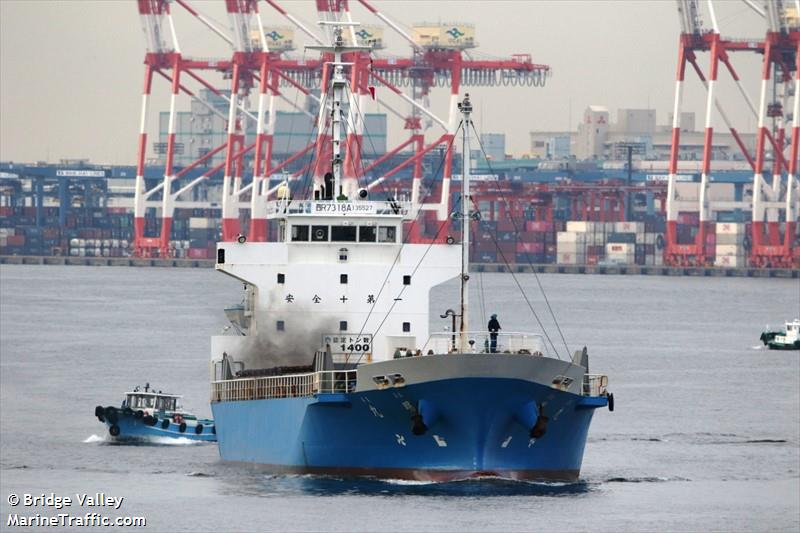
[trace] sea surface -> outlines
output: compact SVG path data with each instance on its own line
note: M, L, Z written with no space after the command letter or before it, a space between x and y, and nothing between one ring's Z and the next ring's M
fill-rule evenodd
M800 531L800 353L765 351L757 340L764 326L800 316L800 281L771 279L568 275L539 275L570 351L589 346L591 371L608 373L617 409L597 411L590 430L580 482L564 484L477 480L438 484L303 476L273 477L259 468L221 463L215 444L115 445L107 441L105 428L93 415L95 405L119 404L124 391L147 382L158 388L185 395L185 406L208 416L209 339L226 325L222 307L240 300L241 284L209 269L3 265L0 274L0 531L26 530L8 525L8 514L54 516L59 513L146 517L147 528L115 528L148 531L558 531ZM554 341L561 341L532 274L474 274L472 300L475 322L496 311L505 331L539 330L530 308L519 293L521 286ZM73 497L73 506L62 509L9 505L9 495L49 494ZM438 315L456 304L458 286L452 283L434 289L432 329L442 330ZM119 510L79 507L74 495L100 493L124 499Z

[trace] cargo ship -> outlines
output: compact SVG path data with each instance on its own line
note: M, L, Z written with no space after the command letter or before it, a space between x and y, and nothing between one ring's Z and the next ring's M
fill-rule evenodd
M275 242L248 242L244 236L232 243L218 243L215 269L243 283L242 303L225 310L232 325L227 334L211 338L211 402L222 460L260 464L277 473L309 473L443 481L481 476L517 479L575 480L579 476L589 426L595 410L613 403L604 374L589 374L587 349L570 354L560 353L538 333L491 332L470 329L468 293L471 222L478 219L470 197L469 145L472 107L467 94L460 106L465 159L461 197L450 214L462 222L460 243L453 238L425 243L405 243L404 224L412 223L418 207L402 198L373 201L368 192L342 182L339 99L347 82L342 75L341 55L346 48L340 41L329 49L334 58L331 80L333 149L330 170L309 199L294 199L285 191L269 204L268 212L280 229ZM430 289L454 278L461 281L460 311L448 310L444 315L453 318L453 329L445 334L430 332Z

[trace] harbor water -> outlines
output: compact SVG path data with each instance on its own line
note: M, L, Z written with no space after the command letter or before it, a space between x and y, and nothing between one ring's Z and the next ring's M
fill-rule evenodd
M797 531L800 527L800 353L765 351L757 340L766 323L775 326L800 315L800 279L775 279L565 275L539 275L570 352L588 345L591 372L608 373L617 409L598 411L591 425L580 482L564 484L474 480L439 484L304 476L273 476L256 466L221 463L215 445L165 442L152 445L110 444L105 427L93 415L95 405L119 405L124 391L147 382L158 389L183 394L187 409L208 417L209 339L226 325L222 307L236 302L241 287L229 278L206 269L2 265L0 275L0 530L26 530L8 526L9 514L54 516L60 513L145 517L144 531L498 531L565 530L624 531ZM519 292L521 286L563 357L566 349L531 274L477 274L473 274L472 316L476 323L496 312L505 331L539 330L536 320ZM125 498L119 508L12 506L10 495L71 496L87 493ZM448 322L437 317L457 302L458 284L450 283L434 290L432 331L441 331Z

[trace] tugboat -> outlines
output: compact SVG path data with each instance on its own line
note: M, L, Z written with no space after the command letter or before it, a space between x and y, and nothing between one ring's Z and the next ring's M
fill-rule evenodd
M181 396L153 390L147 382L143 390L137 386L131 391L127 392L120 408L98 405L95 409L95 415L101 423L105 423L112 438L116 440L146 440L153 437L184 438L196 441L213 442L217 441L214 421L210 419L200 419L182 409L180 403Z
M319 130L332 132L330 166L323 179L315 178L310 199L296 199L288 190L266 205L269 220L278 227L277 242L249 242L243 235L233 242L218 242L216 269L244 284L243 306L225 310L232 323L227 334L211 337L211 402L222 460L260 464L276 473L322 474L443 481L485 476L514 479L577 480L591 419L596 408L614 406L606 375L589 373L588 350L559 349L545 334L470 330L469 287L470 225L480 218L470 195L470 138L472 105L467 94L458 105L462 119L451 135L463 134L463 174L459 208L449 206L450 194L443 184L442 204L423 204L391 196L371 201L369 187L360 187L354 176L342 176L342 130L344 93L347 86L341 54L361 49L344 45L339 27L332 47L313 47L328 53L331 79L324 81ZM460 307L441 316L453 319L453 329L445 333L430 333L431 288L454 278L460 281ZM406 236L423 205L441 210L440 233L432 242ZM461 223L461 243L451 233L453 218Z
M785 329L781 331L769 331L769 326L761 335L760 340L772 350L800 350L800 319L794 319L793 321L785 323Z

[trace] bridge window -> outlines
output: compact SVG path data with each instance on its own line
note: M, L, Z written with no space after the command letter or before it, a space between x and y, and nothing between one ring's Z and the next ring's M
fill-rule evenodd
M328 241L328 226L312 226L311 231L311 240L317 242L324 241Z
M359 242L376 242L377 235L376 234L376 228L373 226L359 226Z
M378 232L378 242L385 243L392 243L396 242L396 227L392 226L380 226Z
M304 242L309 240L309 227L306 225L292 225L291 229L292 241L299 241Z
M356 226L331 226L331 241L348 242L356 242L356 232L357 230Z

